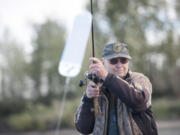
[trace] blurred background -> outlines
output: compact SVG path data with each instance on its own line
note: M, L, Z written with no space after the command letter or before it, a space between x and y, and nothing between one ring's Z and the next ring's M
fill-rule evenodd
M56 127L59 111L62 101L63 92L66 78L58 74L58 65L67 37L71 30L73 25L73 19L77 14L90 9L90 1L76 0L12 0L0 0L0 95L0 134L5 135L42 135L49 135L54 134ZM129 47L132 58L131 65L132 71L142 72L149 77L153 85L152 107L157 122L160 135L180 135L180 0L94 0L94 9L95 51L96 57L101 58L101 53L103 48L106 43L116 41L125 42ZM90 63L88 60L92 55L91 50L91 37L90 35L87 47L86 53L81 72L77 77L71 79L70 85L68 85L68 91L60 131L60 135L72 134L75 135L80 133L75 131L74 122L74 114L86 88L78 88L78 81L83 78L84 71L87 71Z

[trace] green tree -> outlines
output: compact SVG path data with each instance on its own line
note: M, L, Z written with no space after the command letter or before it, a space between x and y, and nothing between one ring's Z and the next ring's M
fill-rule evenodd
M29 89L27 81L28 79L27 68L26 55L23 46L15 41L12 37L8 31L5 31L3 36L1 40L0 41L0 64L1 62L0 69L0 107L1 105L0 112L1 125L3 121L4 123L5 118L11 114L14 113L18 113L22 111L25 107L25 96L27 93Z
M8 31L7 30L4 34L3 38L0 42L0 57L1 61L0 70L1 77L0 82L1 96L1 100L8 99L6 98L13 99L20 98L24 98L24 95L26 91L26 85L27 73L26 66L27 68L26 56L24 52L24 48L12 38Z
M153 80L152 80L156 87L154 88L163 89L165 90L163 91L158 91L162 93L174 96L180 96L180 94L179 90L180 86L177 80L179 76L179 68L178 61L180 57L179 53L178 52L180 51L180 47L178 42L174 40L174 32L171 30L170 29L167 33L167 38L162 42L163 43L155 48L157 49L153 51L160 54L164 57L164 58L162 62L162 66L161 69L155 69L159 71L159 74L158 72L154 74L153 75ZM162 81L159 81L155 78L160 78L158 79ZM162 76L161 77L161 78L158 77ZM163 81L163 86L162 84Z
M44 24L40 25L34 25L34 28L36 33L36 37L33 42L34 48L32 55L32 60L31 65L32 67L31 72L31 76L33 80L34 84L34 89L33 94L35 99L45 96L45 95L50 97L50 96L58 94L61 92L64 84L64 78L59 75L58 72L58 64L61 56L65 41L65 29L54 21L50 20L47 20ZM43 95L43 91L47 92L45 93L47 94Z

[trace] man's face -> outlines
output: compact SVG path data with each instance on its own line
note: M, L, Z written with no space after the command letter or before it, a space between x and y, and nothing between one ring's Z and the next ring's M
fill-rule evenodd
M121 57L117 57L119 58L115 58L108 60L104 59L103 62L104 60L104 65L108 72L116 75L122 78L122 77L126 76L127 73L129 68L129 60L127 58Z

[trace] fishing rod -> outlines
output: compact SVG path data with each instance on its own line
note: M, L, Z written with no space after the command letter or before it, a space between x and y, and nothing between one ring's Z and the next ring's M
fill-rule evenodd
M92 18L92 25L91 29L92 41L92 56L95 57L95 53L94 44L94 21L93 20L95 19ZM92 0L90 1L91 3L91 11L92 17L93 17L93 5Z
M80 87L81 87L85 85L87 85L87 79L91 80L92 81L97 84L99 83L103 83L103 80L97 76L97 75L86 72L85 72L84 76L85 78L85 82L81 80L80 79L79 86ZM95 53L94 40L94 21L92 20L94 20L92 17L91 35L92 41L92 57L95 57ZM96 96L94 99L94 107L95 115L97 115L98 111L98 105L99 107L98 103L98 99ZM92 0L90 0L91 10L91 14L93 18L93 4Z
M81 80L80 79L79 86L80 87L81 87L87 84L87 79L91 80L97 84L98 83L102 83L103 81L103 80L94 74L90 74L87 72L86 71L84 75L85 79L85 82ZM95 57L95 48L94 45L95 47L94 43L95 45L94 40L94 21L92 20L94 20L92 17L91 31L92 45L92 57ZM90 0L91 10L91 14L93 18L93 4L92 0Z

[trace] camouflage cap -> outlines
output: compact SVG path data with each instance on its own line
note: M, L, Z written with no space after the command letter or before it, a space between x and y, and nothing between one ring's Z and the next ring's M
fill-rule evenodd
M131 59L131 56L129 55L128 46L126 44L122 43L109 43L111 44L107 44L103 50L102 57L105 59L110 59L118 57L124 57L130 59Z

